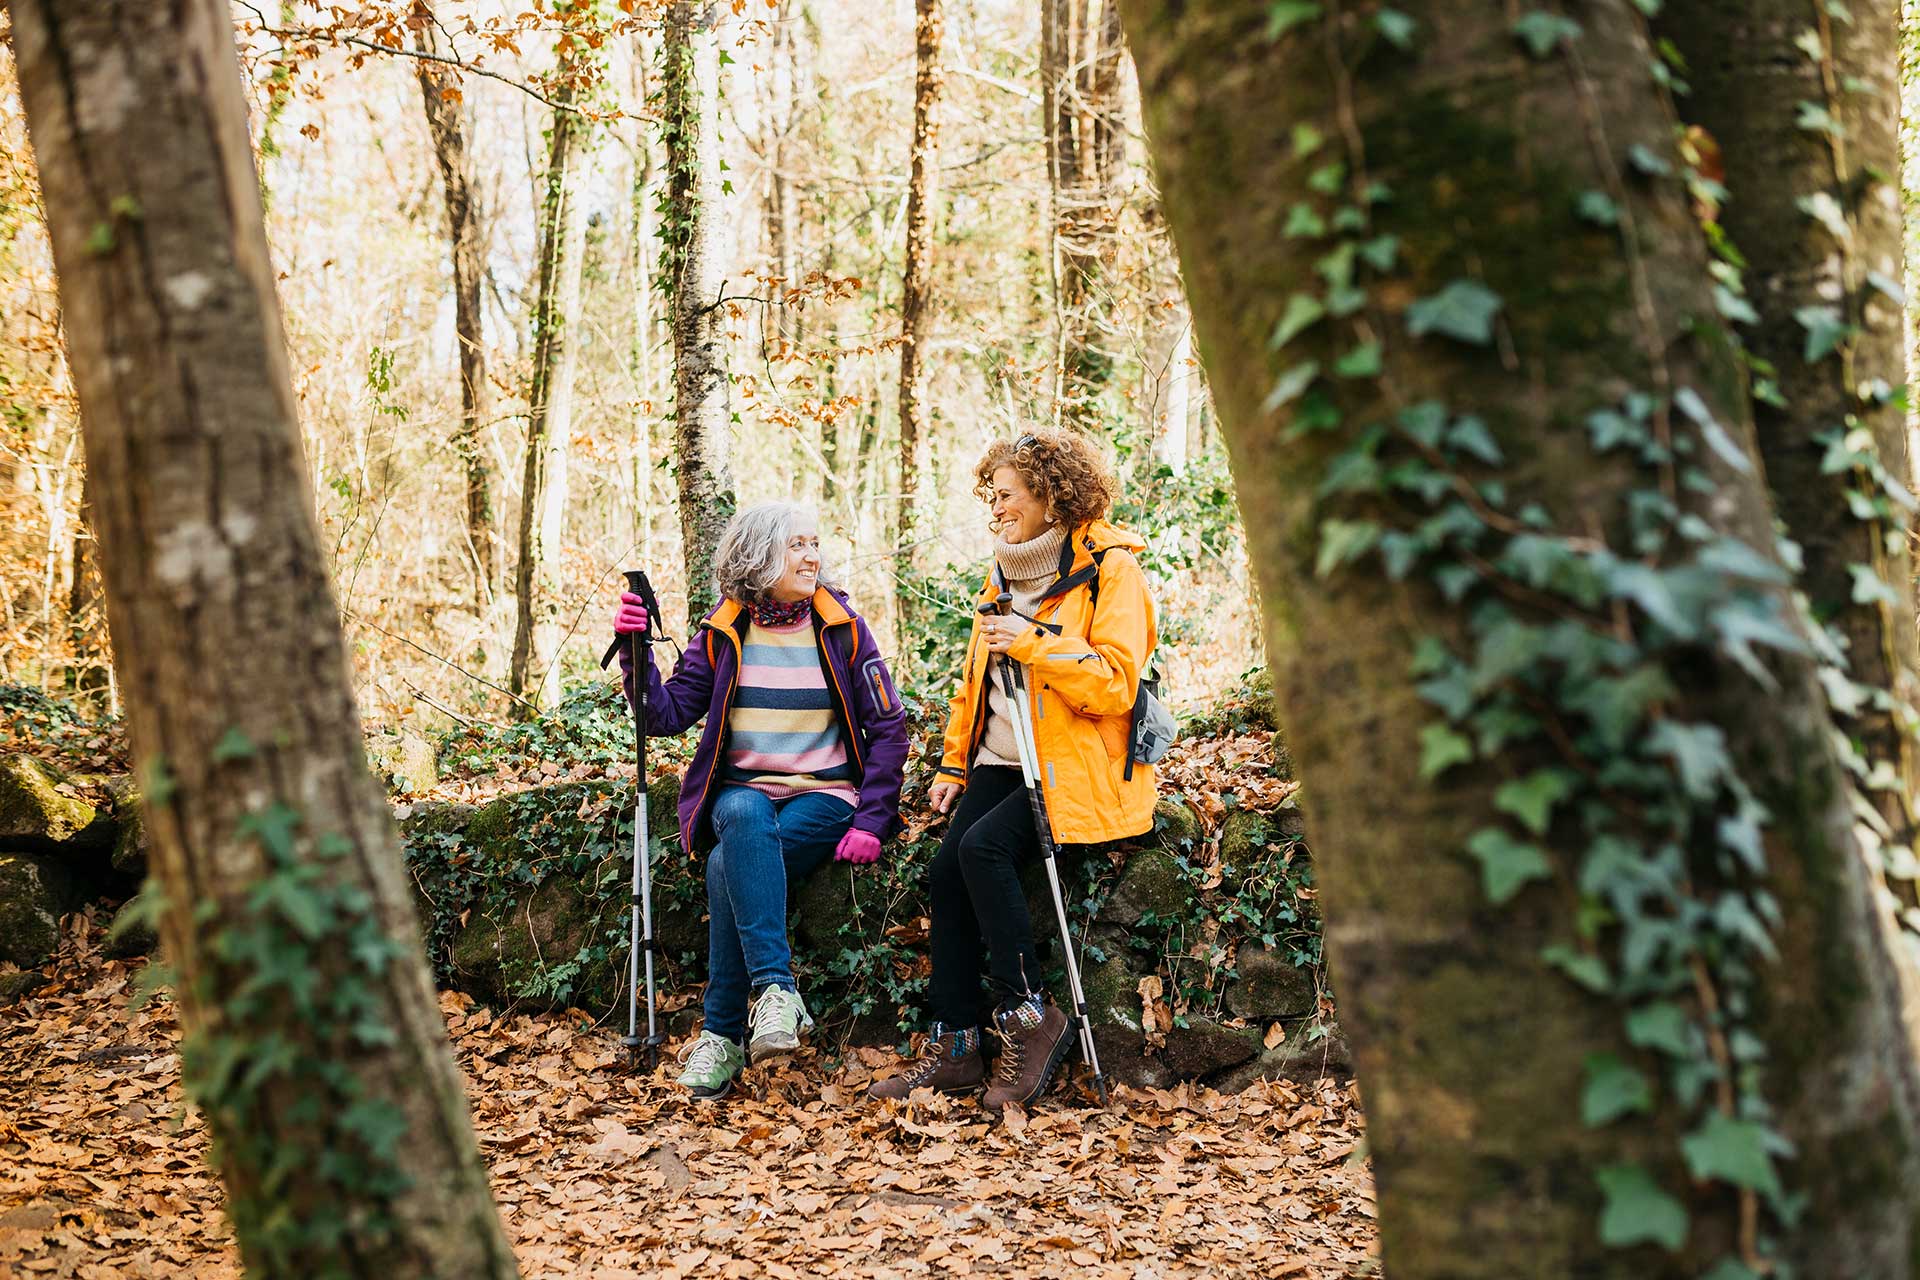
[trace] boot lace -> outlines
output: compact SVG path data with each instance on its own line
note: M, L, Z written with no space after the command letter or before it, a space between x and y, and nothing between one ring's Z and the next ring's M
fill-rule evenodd
M1025 1043L1024 1039L995 1030L995 1034L1000 1041L1002 1047L996 1065L995 1079L998 1084L1012 1086L1018 1082L1022 1074Z

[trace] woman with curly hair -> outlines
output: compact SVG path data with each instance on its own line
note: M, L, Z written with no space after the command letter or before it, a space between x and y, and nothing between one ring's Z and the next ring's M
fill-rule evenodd
M986 1084L983 1102L989 1109L1030 1102L1044 1092L1070 1045L1067 1016L1041 991L1033 929L1018 873L1041 854L998 664L1004 656L1028 668L1027 703L1054 842L1096 843L1139 834L1151 828L1156 786L1152 766L1129 760L1133 712L1141 670L1157 642L1154 609L1136 554L1146 546L1138 536L1106 522L1115 483L1088 441L1071 433L1038 431L992 445L975 468L976 493L991 509L995 562L978 602L992 605L1004 591L1013 597L1009 614L976 612L961 681L951 702L942 761L929 795L935 809L954 816L930 871L932 1037L919 1061L869 1089L876 1099L901 1099L918 1087L965 1093ZM986 1020L1003 1046L990 1084L980 1050L982 968L996 1000Z
M899 795L908 748L903 708L870 629L825 570L814 513L777 501L746 508L731 520L716 550L715 573L722 600L699 624L671 677L663 680L644 645L648 735L673 736L704 720L702 737L680 785L679 820L684 848L708 852L709 964L702 1031L684 1050L681 1084L700 1100L724 1097L747 1064L795 1052L812 1022L792 972L787 926L788 891L831 857L856 865L874 862L898 823ZM614 629L621 636L647 629L648 615L642 597L626 592L615 614ZM635 692L628 648L620 649L629 702Z

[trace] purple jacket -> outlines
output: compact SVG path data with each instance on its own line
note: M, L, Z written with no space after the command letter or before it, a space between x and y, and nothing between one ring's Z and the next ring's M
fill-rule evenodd
M838 591L819 587L813 597L813 622L838 720L860 780L853 826L886 840L899 826L899 802L909 745L903 707L870 629ZM678 813L683 846L690 850L710 848L716 841L709 821L715 777L726 746L728 718L739 675L742 644L750 623L747 611L740 603L724 599L696 628L671 676L663 681L655 664L647 661L647 731L650 736L672 736L704 720L702 736L681 785ZM631 706L634 694L629 645L620 646L624 690Z

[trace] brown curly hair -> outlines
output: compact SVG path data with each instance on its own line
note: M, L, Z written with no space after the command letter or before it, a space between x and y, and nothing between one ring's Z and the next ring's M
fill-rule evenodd
M1116 482L1092 444L1084 437L1071 431L1035 429L1014 440L994 441L974 469L974 494L990 505L994 495L993 474L1003 466L1013 466L1029 489L1069 530L1106 515L1115 496Z

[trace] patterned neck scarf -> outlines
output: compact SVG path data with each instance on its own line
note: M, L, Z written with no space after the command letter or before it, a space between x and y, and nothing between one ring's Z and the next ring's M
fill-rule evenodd
M811 598L803 598L796 601L785 603L770 600L749 604L749 611L752 623L764 627L790 627L810 617L812 605Z

